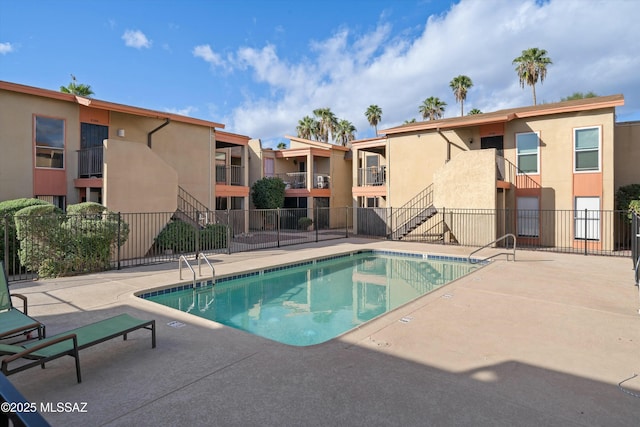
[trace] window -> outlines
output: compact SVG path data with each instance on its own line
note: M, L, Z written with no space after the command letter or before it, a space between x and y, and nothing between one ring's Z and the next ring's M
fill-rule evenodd
M590 128L582 128L574 130L574 136L575 164L574 169L576 172L587 171L600 171L600 127L592 127Z
M600 197L575 197L575 229L574 231L575 239L588 240L600 240Z
M273 177L274 175L274 159L272 158L264 158L264 176L267 177Z
M538 133L532 132L530 133L524 133L516 134L517 166L520 174L521 173L539 174L539 140Z
M539 199L536 197L517 197L517 230L518 236L529 237L539 237Z
M35 166L41 168L47 168L64 169L64 164L65 133L64 124L64 120L46 117L35 116Z

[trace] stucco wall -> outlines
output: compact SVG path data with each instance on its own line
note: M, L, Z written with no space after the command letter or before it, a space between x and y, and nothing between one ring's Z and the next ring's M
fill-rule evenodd
M152 150L178 173L179 185L210 209L215 208L215 133L207 127L173 121L152 134ZM110 138L114 140L123 140L112 134L119 128L125 129L125 139L130 142L141 144L147 146L148 133L162 125L166 121L161 119L153 119L118 113L111 113Z
M615 151L614 153L615 165L614 186L616 190L621 187L632 184L640 184L640 121L628 122L617 124L615 130Z
M73 186L73 180L77 175L77 151L79 147L79 136L80 128L77 104L7 91L0 91L0 158L0 201L24 197L29 198L34 196L34 153L33 149L34 133L34 115L65 119L65 165L67 196L67 204L77 203L77 193Z
M387 151L387 177L389 189L388 206L400 207L415 196L433 182L433 174L445 164L450 152L452 159L456 154L469 149L470 130L465 129L458 132L450 131L439 133L435 131L399 136L390 136Z
M177 208L178 176L175 170L144 144L109 139L105 141L104 158L104 182L103 203L113 212L155 214L152 220L139 220L129 222L129 239L120 251L123 259L145 256L153 244L154 239L170 219Z

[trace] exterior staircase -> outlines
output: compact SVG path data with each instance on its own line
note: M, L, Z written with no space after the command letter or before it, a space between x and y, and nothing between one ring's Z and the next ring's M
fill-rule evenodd
M197 227L203 227L213 221L213 213L202 203L180 186L178 186L178 206L176 212L174 213L174 217Z
M391 218L391 222L393 230L389 237L393 240L401 240L421 225L437 214L437 210L433 205L433 184L431 184L404 205L392 213Z

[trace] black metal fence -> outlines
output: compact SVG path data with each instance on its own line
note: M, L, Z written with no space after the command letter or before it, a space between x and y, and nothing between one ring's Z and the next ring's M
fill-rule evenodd
M404 208L407 212L398 212L400 208L353 208L343 207L264 210L237 210L197 212L135 213L81 216L65 214L25 219L10 216L0 219L0 259L4 259L11 281L31 279L40 275L70 275L140 265L177 261L181 255L194 256L198 254L233 253L344 238L351 236L476 247L483 246L508 233L516 234L518 248L593 255L624 256L637 260L640 256L640 221L624 211L580 211L435 209L429 216L422 215L411 230L397 231L404 226L393 219L421 214L421 209Z
M440 208L426 216L423 209L406 208L406 212L398 213L398 208L358 208L356 214L356 223L354 234L365 236L374 236L397 240L446 244L480 247L508 233L516 234L518 248L591 255L600 255L630 257L635 234L631 216L627 211L563 210L517 210L513 209L495 210L452 209ZM410 232L404 234L404 223L395 223L398 217L414 217L418 218Z

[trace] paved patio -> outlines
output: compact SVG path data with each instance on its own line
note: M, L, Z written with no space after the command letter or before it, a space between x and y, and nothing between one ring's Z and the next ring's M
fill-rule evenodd
M73 358L64 358L49 363L44 371L36 368L8 377L30 402L87 402L85 413L42 413L53 426L296 425L363 425L584 426L640 426L640 376L617 385L640 371L640 324L638 289L633 283L631 259L518 251L516 263L500 258L484 268L325 344L303 348L283 345L135 298L134 291L178 283L177 264L167 264L75 277L15 284L12 289L28 295L31 315L46 323L49 336L123 312L157 320L158 347L152 350L148 331L135 331L127 341L113 340L80 352L84 382L76 384ZM352 239L212 257L218 275L364 248L385 248L466 256L472 249L410 243ZM185 324L181 329L167 325L174 319Z

